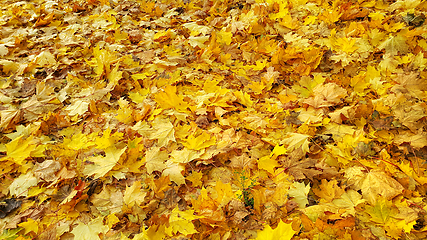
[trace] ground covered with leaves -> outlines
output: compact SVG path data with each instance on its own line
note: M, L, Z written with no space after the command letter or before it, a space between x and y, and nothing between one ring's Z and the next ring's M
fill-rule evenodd
M2 0L0 6L0 235L0 239L150 239L222 239L334 239L351 240L374 239L426 239L427 98L427 28L424 22L427 3L418 0L380 1L271 0L157 1L74 0L18 1Z

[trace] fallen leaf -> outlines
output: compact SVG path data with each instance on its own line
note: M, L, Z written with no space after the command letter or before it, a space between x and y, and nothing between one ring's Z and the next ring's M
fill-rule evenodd
M92 240L101 239L99 235L100 233L104 234L109 230L108 226L103 224L103 217L99 217L92 220L88 223L78 222L78 226L74 227L71 233L74 234L76 240Z
M257 240L273 240L277 239L278 240L290 240L293 236L297 232L293 230L292 225L293 224L287 224L280 220L278 226L274 229L273 229L268 225L265 226L264 230L258 232L257 235Z
M99 178L105 176L109 171L113 169L113 168L118 162L123 153L126 151L126 147L121 149L118 149L114 147L110 147L106 149L105 148L106 157L99 156L88 158L87 160L93 163L93 164L86 165L83 171L84 174L90 176L94 175L94 179Z

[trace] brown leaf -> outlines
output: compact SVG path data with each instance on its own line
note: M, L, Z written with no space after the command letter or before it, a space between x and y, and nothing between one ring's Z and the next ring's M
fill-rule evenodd
M287 171L290 175L294 176L296 180L299 180L307 178L312 179L316 176L322 174L322 171L316 169L315 165L317 164L317 160L316 159L308 158L301 160L299 159L303 156L303 152L300 148L293 151L292 151L291 155L284 157L279 158L279 160L283 166Z
M243 154L239 156L235 156L230 159L231 162L228 166L234 169L253 169L256 167L256 163L257 163L256 159L250 157L245 153L243 153Z

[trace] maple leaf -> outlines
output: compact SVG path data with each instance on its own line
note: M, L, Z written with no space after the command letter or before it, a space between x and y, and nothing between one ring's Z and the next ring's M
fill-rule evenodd
M405 94L408 92L411 96L421 99L425 97L425 90L427 90L427 85L419 75L417 72L411 72L407 74L398 74L398 75L395 79L399 84L394 85L391 89L394 92L401 92Z
M294 198L294 201L298 203L300 209L301 208L302 209L306 207L306 206L309 202L308 201L307 196L310 190L310 185L305 185L304 183L294 182L288 192L289 196Z
M393 141L394 143L399 145L406 142L406 143L410 143L411 146L415 148L422 148L426 146L427 146L427 134L423 133L415 134L411 131L400 131L399 134L394 137Z
M18 224L18 226L24 228L25 231L24 234L28 234L29 232L33 232L37 234L39 229L38 222L32 219L33 218L28 218L26 222L22 222Z
M159 147L154 147L152 148L146 152L145 159L145 165L147 169L147 172L151 174L154 171L163 171L166 167L165 163L164 163L168 158L168 153L161 151Z
M199 158L204 153L201 151L197 151L186 148L181 149L183 150L175 150L169 155L172 157L172 161L178 163L186 163L190 162L195 159Z
M92 157L88 158L87 160L95 164L87 165L86 165L83 171L84 174L90 176L94 174L94 179L99 178L105 176L118 162L122 154L126 151L127 147L120 149L115 148L117 147L110 147L104 150L106 155L105 157L100 156Z
M277 227L273 229L268 225L266 225L262 231L257 232L257 240L289 240L293 237L296 232L297 231L294 231L291 224L284 223L282 220L280 220Z
M211 135L205 131L202 132L202 133L196 136L194 135L190 135L186 141L187 142L183 142L183 145L188 148L194 150L199 150L204 149L215 144L216 142L216 137Z
M108 210L111 214L118 213L122 212L122 208L124 203L124 199L122 191L118 191L112 186L104 186L101 192L97 194L92 195L91 200L91 202L97 210L102 211ZM137 185L136 188L138 187Z
M288 151L291 151L300 147L303 151L305 153L309 152L309 139L310 135L297 133L290 133L286 139L281 140L281 144L289 145L288 146Z
M419 104L412 104L411 106L399 105L395 106L393 112L395 116L402 124L406 126L410 129L414 131L418 130L421 126L420 119L426 116L425 111Z
M20 165L24 163L23 162L26 158L30 157L32 151L33 152L36 148L36 142L33 136L28 137L24 141L24 137L23 135L6 144L6 146L8 158L11 158L11 160Z
M167 176L169 176L169 179L179 185L184 184L185 184L185 179L181 172L185 170L185 169L181 164L173 162L174 161L167 161L165 164L165 168L163 171L162 175Z
M182 112L188 112L187 108L190 106L185 102L176 93L176 86L171 86L169 85L165 87L164 91L158 92L155 96L155 100L162 108L166 109L171 108L175 108L177 111Z
M166 226L164 225L156 226L158 225L151 225L148 230L146 230L144 229L142 234L138 236L138 237L140 237L136 239L149 240L164 239L166 236L166 232L165 234L166 228Z
M165 146L171 141L175 142L175 137L174 135L175 131L173 126L169 119L167 119L158 117L153 121L152 125L155 131L150 135L150 139L157 139L158 141L158 146L161 147Z
M406 38L401 34L396 35L398 36L394 36L390 34L389 38L387 39L377 47L380 49L384 49L386 50L386 54L395 55L399 53L401 54L405 54L409 51L408 46L406 43Z
M27 174L22 174L12 182L9 187L9 191L12 196L14 195L16 196L20 195L21 196L26 196L28 195L28 191L27 191L29 188L37 185L39 181L38 180L30 170Z
M286 171L291 175L297 180L303 179L307 177L311 179L318 175L322 173L321 171L316 169L317 160L310 158L306 158L301 161L305 154L300 148L291 152L285 157L279 158L279 161Z
M336 206L342 209L345 209L345 212L341 215L345 217L349 215L355 216L356 209L355 208L357 205L362 203L366 201L365 199L362 199L362 195L361 195L356 191L352 190L348 190L339 197L341 198L335 199L331 202Z
M65 110L69 111L69 115L72 116L78 115L82 115L86 112L87 112L89 108L88 109L89 103L87 102L82 100L79 100L75 101L65 109Z
M235 156L229 160L231 161L229 166L232 168L241 169L254 169L255 167L256 159L248 156L247 154L243 154L240 156ZM269 168L267 166L267 170L266 168L262 168L268 171Z
M94 142L97 146L97 148L102 149L106 149L110 147L114 146L115 143L122 139L124 133L116 132L113 134L111 134L112 129L106 129L103 133L102 137L96 138Z
M79 133L71 135L71 138L65 138L63 142L64 145L73 150L79 150L87 148L92 146L96 144L91 141L92 140L91 138L92 136L80 133Z
M106 218L106 222L109 228L112 228L113 224L114 226L115 224L120 222L120 219L114 214L109 214Z
M166 228L165 233L171 236L176 233L179 232L185 235L188 235L193 234L198 232L195 228L193 223L190 221L201 218L195 215L193 210L180 211L176 206L172 211L169 217L169 227Z
M333 199L337 198L343 194L344 190L338 186L337 187L337 182L338 181L334 180L328 182L326 179L322 179L321 184L319 187L319 189L313 188L313 192L318 196L321 197L321 201L327 202L331 202Z
M240 103L247 107L252 107L252 106L254 102L251 100L250 95L245 92L244 94L242 91L237 91L233 93L237 98L239 100L239 104Z
M61 164L59 162L51 160L47 160L41 163L36 163L36 166L33 171L35 175L38 179L42 179L46 181L53 181L57 178L55 174L56 172L60 170L61 166Z
M215 185L215 188L217 192L218 196L216 200L218 202L220 206L223 206L233 199L235 195L232 190L231 185L223 183L222 181L217 181Z
M42 51L35 59L35 63L41 66L48 66L56 64L56 62L55 58L52 53L51 53L47 51Z
M108 226L104 225L103 222L103 217L99 217L97 218L92 220L88 223L78 222L78 226L74 227L71 233L74 234L76 240L92 240L101 239L99 236L100 233L104 234L109 230Z
M268 156L264 156L258 160L258 167L259 169L263 169L271 173L272 174L274 174L274 169L275 167L279 167L280 165L275 159Z
M110 64L117 59L116 58L110 51L101 48L99 43L94 49L93 47L93 54L94 58L90 61L87 61L87 63L95 68L94 73L95 71L96 77L100 77L103 73L109 74L110 72Z
M372 170L365 176L360 180L359 185L362 191L363 196L371 203L375 203L379 195L383 196L386 199L391 199L396 196L402 193L404 189L402 185L397 181L383 172L379 170Z
M107 78L109 81L107 88L108 89L113 89L118 83L118 82L122 77L123 72L122 71L118 71L119 65L120 64L116 64L115 68L110 72L108 73Z
M139 205L143 202L145 197L147 194L147 192L143 191L141 188L142 186L140 181L135 181L132 185L131 187L126 187L126 189L123 198L124 203L131 207L135 204L138 205Z
M13 239L18 239L20 237L18 233L19 232L23 229L21 228L18 228L14 229L7 229L3 230L3 232L0 236L1 238L6 240Z
M379 198L375 205L373 206L366 206L366 212L371 216L370 220L376 223L386 225L384 224L388 224L392 221L392 217L397 214L397 209L393 208L392 205L391 201L388 201L383 198Z
M321 85L317 85L313 90L313 94L314 96L305 100L304 99L304 103L308 104L316 108L333 106L341 102L341 98L343 98L347 95L347 91L343 88L334 83L326 83L328 84Z

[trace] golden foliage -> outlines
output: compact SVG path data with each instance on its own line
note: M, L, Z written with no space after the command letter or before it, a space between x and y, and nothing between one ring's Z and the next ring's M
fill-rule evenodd
M265 0L175 0L138 0L120 1L112 0L26 1L4 0L0 7L0 239L277 239L427 239L426 163L427 157L427 68L426 2L418 0L381 1Z

